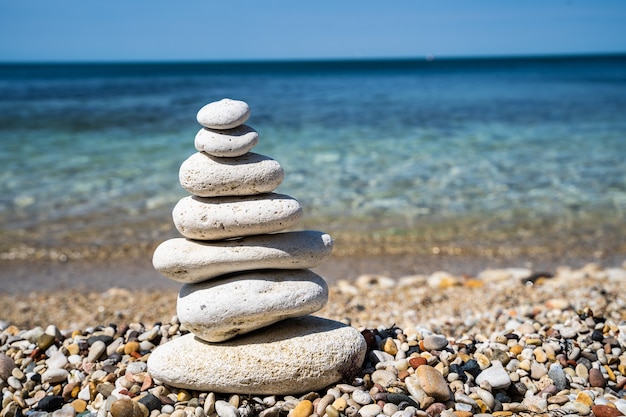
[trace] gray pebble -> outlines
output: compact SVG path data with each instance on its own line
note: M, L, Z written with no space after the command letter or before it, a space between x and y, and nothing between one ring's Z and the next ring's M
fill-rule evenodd
M143 372L145 372L147 368L147 364L144 362L138 361L134 361L136 362L129 362L127 366L126 371L132 374L137 374Z
M557 363L553 363L550 367L548 372L548 376L553 382L557 390L557 391L561 391L567 389L567 379L564 371L561 365Z
M93 343L89 349L89 353L87 357L88 362L96 362L101 355L106 351L106 345L103 341L99 340L98 340Z
M445 336L441 335L432 334L425 337L423 341L425 350L429 351L434 350L440 350L444 348L448 345L448 341Z

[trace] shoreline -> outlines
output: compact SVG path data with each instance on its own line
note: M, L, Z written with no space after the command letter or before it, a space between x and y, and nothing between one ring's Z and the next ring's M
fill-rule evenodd
M584 308L584 304L619 302L624 296L620 288L626 281L626 259L611 265L592 262L577 265L559 264L541 268L537 265L505 264L500 260L489 265L457 263L412 273L397 259L388 256L385 263L378 258L348 259L327 262L327 267L312 269L327 280L330 293L329 301L320 314L326 318L356 320L353 324L363 327L406 323L406 314L411 318L419 311L426 309L429 313L420 315L422 321L442 320L451 314L462 321L462 316L459 312L459 301L472 313L515 305L527 307L538 301L537 294L541 293L540 304L552 298L561 298L567 305L579 305L578 309ZM126 274L119 274L120 269L108 270L73 264L66 264L61 274L55 267L42 269L39 276L29 271L9 282L5 280L0 296L0 327L11 324L20 327L46 326L52 323L60 328L90 327L121 321L137 321L147 324L169 320L176 312L176 299L182 283L169 280L153 270L147 270L140 265L125 265ZM587 298L585 288L597 290L605 284L607 276L614 299ZM78 285L71 279L80 273L98 275L97 285ZM536 291L518 288L533 287L535 283L542 284ZM46 280L47 274L55 274L55 281ZM390 322L376 323L383 316ZM626 320L626 310L621 312L622 320ZM598 278L598 284L590 281L590 277ZM386 273L392 267L396 274ZM489 299L485 305L480 299ZM552 285L554 292L547 291ZM346 270L352 273L342 275Z
M605 268L620 267L626 260L626 255L618 253L600 256L592 254L585 256L573 253L557 257L555 253L511 255L488 252L481 255L457 253L443 250L436 253L425 253L383 254L369 253L333 255L323 264L311 269L332 285L342 280L353 281L363 274L380 275L395 279L415 275L428 275L441 271L462 276L473 277L485 270L499 268L525 268L536 272L553 273L560 267L580 268L589 263L595 263ZM105 291L111 288L121 288L135 290L178 289L182 284L168 279L155 270L151 263L151 254L141 252L125 257L116 256L106 259L68 259L61 256L61 260L37 259L0 260L0 294L23 294L31 292L76 290L87 291Z

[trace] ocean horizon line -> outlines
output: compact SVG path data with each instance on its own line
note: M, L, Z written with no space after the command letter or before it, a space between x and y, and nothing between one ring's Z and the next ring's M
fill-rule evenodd
M626 51L621 52L571 53L505 54L483 55L441 55L431 54L411 56L383 57L339 57L325 58L321 57L315 58L261 58L239 59L218 59L214 60L208 59L196 60L192 59L134 60L50 60L0 61L0 67L39 66L143 66L158 65L162 66L207 65L264 65L287 64L335 64L358 63L417 63L448 62L465 62L478 61L485 62L539 60L568 60L591 59L619 59L626 58Z

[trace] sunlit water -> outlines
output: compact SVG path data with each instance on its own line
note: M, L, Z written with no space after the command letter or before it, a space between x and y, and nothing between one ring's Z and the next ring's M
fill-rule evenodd
M226 97L248 101L252 110L248 123L260 132L260 143L253 151L276 158L287 172L279 191L294 196L304 205L306 224L338 230L409 230L424 224L471 219L483 223L484 230L504 229L510 230L553 222L565 230L578 220L614 224L626 219L626 56L610 58L423 61L135 65L0 66L0 230L14 241L22 230L37 233L43 244L55 244L69 233L126 227L142 235L145 218L170 225L169 211L185 193L178 184L178 169L182 161L194 152L193 139L199 127L194 114L206 103Z

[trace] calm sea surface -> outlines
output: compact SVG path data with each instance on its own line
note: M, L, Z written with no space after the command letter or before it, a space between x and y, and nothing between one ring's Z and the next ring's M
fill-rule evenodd
M426 234L451 233L444 225L455 224L459 234L496 234L508 242L549 233L577 234L583 228L593 241L593 230L619 230L626 221L626 56L576 58L313 62L50 65L0 65L0 248L5 254L17 247L50 247L88 243L105 246L123 241L162 241L171 229L170 210L185 193L178 184L178 169L182 161L195 152L196 112L206 103L226 97L247 101L252 109L248 123L261 133L256 152L278 159L287 174L278 191L294 196L305 208L305 226L338 233ZM603 245L625 249L619 238Z

